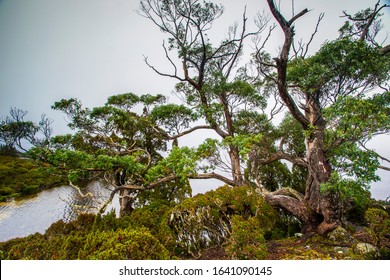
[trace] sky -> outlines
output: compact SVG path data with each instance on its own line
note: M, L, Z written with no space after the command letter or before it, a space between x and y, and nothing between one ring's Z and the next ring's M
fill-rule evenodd
M64 114L50 110L55 101L73 97L80 99L85 106L90 108L104 104L108 96L128 92L139 94L164 94L174 100L172 91L176 81L168 78L159 76L146 66L142 57L147 56L150 62L161 69L166 69L167 63L161 46L165 36L150 22L136 13L139 6L139 0L0 0L0 117L8 114L10 107L15 107L28 111L27 119L38 121L42 112L53 119L54 135L69 132ZM276 0L286 17L307 8L311 11L296 22L297 38L308 39L313 31L315 23L320 13L324 11L325 15L311 49L314 53L325 40L331 40L337 37L337 31L344 21L340 16L344 9L352 14L367 7L373 7L377 0L330 0L326 1L300 0ZM215 2L225 6L225 13L214 25L209 37L216 41L221 41L229 26L236 22L240 23L245 5L249 22L253 20L257 12L264 10L268 13L266 0L220 0ZM385 198L390 195L390 172L380 172L382 181L374 185L372 192L374 197ZM390 159L389 134L374 140L370 146ZM268 50L276 53L283 40L279 29L267 46ZM390 33L390 8L383 17L384 33ZM204 185L216 184L212 182Z

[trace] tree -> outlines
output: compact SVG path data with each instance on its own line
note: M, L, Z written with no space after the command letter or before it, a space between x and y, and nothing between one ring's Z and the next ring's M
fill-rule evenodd
M331 230L341 223L340 188L350 192L350 188L359 188L378 178L374 174L379 165L379 155L365 148L364 144L375 135L389 132L389 109L390 95L385 83L389 81L389 58L382 55L381 47L366 38L374 38L368 33L378 13L378 7L374 9L364 27L358 30L362 33L358 40L354 38L357 34L353 32L335 41L325 43L317 53L310 57L300 56L295 53L292 60L290 56L294 37L294 22L307 13L307 8L288 20L279 11L272 0L267 0L271 12L284 33L284 43L278 56L271 65L275 70L275 75L265 75L277 85L278 94L291 115L300 125L305 137L306 155L297 157L284 151L284 140L282 136L277 153L265 156L261 149L252 153L252 160L261 164L283 159L307 167L308 175L304 194L285 188L266 194L267 199L272 205L283 208L298 218L304 226L304 231L323 234ZM339 177L344 173L346 180ZM268 59L264 64L270 66Z
M62 100L54 104L53 109L62 111L70 117L69 127L77 132L73 135L65 135L53 137L50 146L44 149L34 149L30 151L33 156L49 163L56 168L66 171L71 185L77 188L75 184L81 179L103 178L115 187L110 198L112 199L115 193L120 193L121 215L132 211L139 196L142 191L157 186L161 187L160 192L172 182L179 180L179 174L173 175L174 171L167 167L159 173L155 170L168 160L163 158L161 153L166 151L167 140L156 128L150 117L150 109L159 104L165 102L165 98L161 96L144 95L138 96L130 92L109 97L106 104L101 107L96 107L92 109L84 108L79 100L75 99ZM185 197L189 190L188 184L183 181L182 187L176 187L176 191L170 191L178 197ZM142 114L135 113L134 107L141 105ZM171 175L171 180L164 179L165 175ZM143 194L143 199L147 204L147 199ZM102 209L108 204L108 201Z
M25 152L29 149L25 146L39 146L41 147L47 145L51 137L52 133L52 126L51 128L52 121L47 116L43 114L39 123L35 123L31 121L27 121L24 119L28 112L17 108L11 108L8 116L0 118L0 142L3 147L7 149L14 150L20 150Z
M79 190L76 184L80 179L104 179L114 188L111 193L110 199L101 207L102 212L115 195L119 193L121 215L131 213L135 207L158 202L165 204L176 203L192 194L188 179L204 179L215 178L232 185L232 180L211 172L198 174L199 170L205 170L201 162L210 155L207 145L193 148L175 146L168 152L167 144L172 138L158 125L159 121L164 120L164 112L169 109L169 116L178 115L170 121L170 125L180 131L181 126L186 126L186 116L191 119L190 113L178 105L164 104L165 98L160 95L136 95L132 93L126 93L109 97L105 105L91 109L83 107L80 101L73 98L54 103L53 109L62 111L69 116L69 127L75 130L75 135L61 135L53 137L48 146L32 148L29 153L32 157L49 164L53 167L67 173L70 185Z
M267 124L267 119L262 117L260 111L266 107L265 98L256 87L243 79L237 66L243 50L244 42L247 38L259 34L266 25L267 19L259 17L256 32L250 32L246 30L247 20L245 11L243 15L241 31L237 25L230 28L226 39L214 47L207 35L213 24L223 13L223 7L210 2L195 0L178 1L174 0L163 1L151 0L142 0L140 4L139 14L152 21L160 30L168 35L168 45L164 42L162 46L167 60L172 67L172 73L163 73L155 67L145 58L146 64L159 75L173 78L179 81L176 87L176 93L183 99L184 105L171 107L159 108L155 114L157 118L164 108L164 117L159 119L161 125L169 131L176 130L168 124L173 118L169 115L169 111L177 115L179 109L189 117L192 110L197 115L196 119L205 122L201 125L189 125L194 119L183 118L187 130L168 137L175 140L182 136L200 129L214 130L222 140L219 146L227 150L230 163L225 168L230 170L234 185L244 185L244 180L242 162L242 146L253 138L253 134L260 134L262 126ZM262 120L253 127L250 136L248 132L240 131L239 123L248 122L253 117ZM224 166L217 148L214 144L210 149L215 150L213 157L218 166ZM177 59L172 58L171 51L177 51ZM215 142L209 140L210 144Z

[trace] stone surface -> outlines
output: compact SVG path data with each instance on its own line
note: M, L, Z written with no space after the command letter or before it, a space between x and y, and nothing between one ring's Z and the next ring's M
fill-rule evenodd
M371 244L367 243L359 243L354 246L354 252L355 254L364 255L369 255L373 257L377 257L379 256L379 252L378 248Z
M352 237L350 233L349 233L343 228L339 226L328 235L329 240L330 240L336 243L345 244L351 245L356 243L356 240Z

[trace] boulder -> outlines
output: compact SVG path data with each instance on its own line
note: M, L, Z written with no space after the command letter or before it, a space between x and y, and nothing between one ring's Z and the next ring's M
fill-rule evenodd
M354 246L354 250L353 250L355 254L362 255L366 256L370 258L375 258L379 257L379 249L373 245L368 243L358 243Z
M344 227L339 226L328 235L329 240L335 242L333 243L342 244L347 244L345 245L355 244L356 242L356 240L352 237L350 233L343 228Z

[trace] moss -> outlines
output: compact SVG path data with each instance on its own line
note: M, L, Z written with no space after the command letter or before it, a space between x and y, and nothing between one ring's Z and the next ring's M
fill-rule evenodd
M0 188L0 195L4 196L8 196L14 193L14 189L13 189L9 187L3 186L1 187Z

